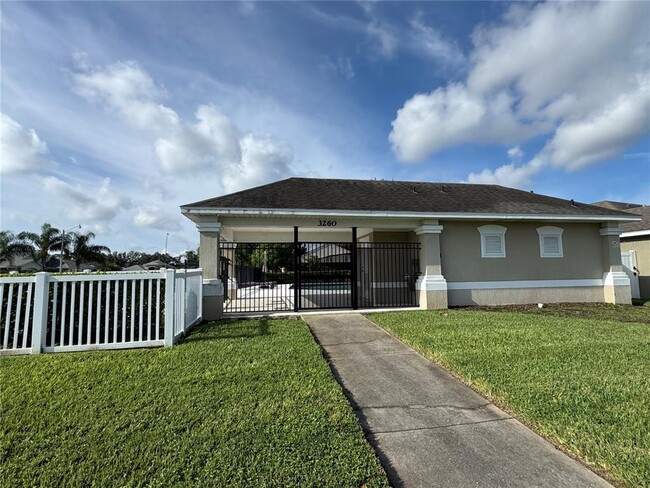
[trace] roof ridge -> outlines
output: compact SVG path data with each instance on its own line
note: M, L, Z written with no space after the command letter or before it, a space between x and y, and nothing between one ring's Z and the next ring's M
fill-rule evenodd
M310 177L291 177L275 182L278 183L284 181L301 179L301 180L324 181L344 181L367 182L384 182L397 183L420 184L456 185L492 187L500 186L502 185L480 183L458 182L436 181L427 181L405 180L381 179L353 178L332 178Z

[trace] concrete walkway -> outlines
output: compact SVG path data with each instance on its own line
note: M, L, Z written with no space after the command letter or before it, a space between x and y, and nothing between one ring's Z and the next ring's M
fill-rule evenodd
M439 367L430 362L359 314L340 315L313 315L304 317L322 348L381 460L394 486L415 487L571 487L603 487L611 485L512 418Z

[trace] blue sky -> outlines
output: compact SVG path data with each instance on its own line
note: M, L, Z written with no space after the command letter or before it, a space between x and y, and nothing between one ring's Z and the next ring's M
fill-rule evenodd
M367 178L496 183L588 202L609 198L650 204L650 3L640 2L522 4L450 2L166 3L4 3L1 12L1 229L37 230L44 221L67 228L80 223L114 250L160 250L169 231L171 253L197 247L198 236L191 223L180 215L178 205L291 176Z

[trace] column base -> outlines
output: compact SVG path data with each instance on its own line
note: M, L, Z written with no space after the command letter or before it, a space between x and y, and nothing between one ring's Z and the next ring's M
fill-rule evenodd
M429 310L442 309L448 308L447 283L442 275L421 275L417 280L416 285L416 289L419 295L419 300L420 308Z
M632 303L630 279L625 272L619 271L605 272L603 277L604 283L604 300L606 303L619 304L626 304L628 305Z
M203 320L212 321L221 319L223 314L223 285L221 279L203 279L203 289L202 308Z

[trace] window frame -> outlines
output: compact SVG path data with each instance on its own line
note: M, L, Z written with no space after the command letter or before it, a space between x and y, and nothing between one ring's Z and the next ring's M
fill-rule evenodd
M540 258L564 258L563 249L563 235L564 229L559 227L551 226L544 226L536 229L539 237L539 242ZM559 253L555 254L550 253L546 252L544 244L544 237L556 237L558 240Z
M507 228L499 225L485 225L477 228L480 234L481 258L506 258L506 250L505 235L507 231ZM499 237L501 244L501 252L497 254L493 253L487 253L486 237Z

